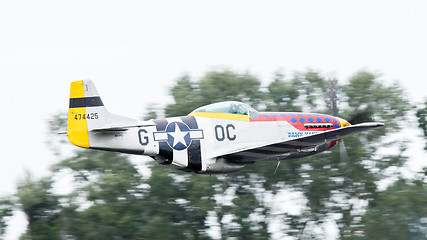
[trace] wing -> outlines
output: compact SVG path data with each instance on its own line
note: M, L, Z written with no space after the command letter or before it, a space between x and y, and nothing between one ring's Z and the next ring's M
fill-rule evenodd
M315 134L286 141L241 151L225 155L220 157L232 162L245 163L252 163L257 161L278 160L308 156L328 149L331 141L337 140L347 136L371 129L383 126L383 123L371 122L373 123L363 123L341 128L326 131Z

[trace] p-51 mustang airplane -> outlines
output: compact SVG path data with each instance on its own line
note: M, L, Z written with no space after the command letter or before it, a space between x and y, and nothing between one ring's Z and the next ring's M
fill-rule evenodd
M382 123L366 123L351 125L346 120L329 115L310 113L277 112L259 112L247 105L236 101L220 102L197 108L187 116L145 121L139 121L107 112L92 81L88 80L71 82L67 133L69 141L78 147L150 156L159 163L171 166L181 170L205 174L227 173L239 171L246 165L260 161L275 161L305 157L324 151L334 146L338 140L348 135L382 126Z

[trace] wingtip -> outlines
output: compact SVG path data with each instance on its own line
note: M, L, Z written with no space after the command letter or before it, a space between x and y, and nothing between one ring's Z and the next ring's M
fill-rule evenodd
M371 127L373 128L380 127L384 126L386 124L379 122L365 122L367 123L362 123L354 125L351 126L356 126Z
M381 127L385 125L384 123L378 122L373 122L372 124L376 126L377 127Z

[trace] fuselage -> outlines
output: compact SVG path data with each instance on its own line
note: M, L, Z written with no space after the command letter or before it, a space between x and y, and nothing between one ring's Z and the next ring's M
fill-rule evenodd
M323 151L334 146L336 141L328 142L314 149L296 149L288 154L274 155L264 154L260 151L242 154L237 158L233 154L250 149L254 149L265 146L290 140L349 125L346 121L330 115L311 113L277 112L263 112L256 114L238 114L226 113L194 112L187 116L169 118L154 120L153 126L134 128L125 131L113 132L93 132L89 133L91 148L105 150L151 156L159 163L173 166L182 170L208 174L239 171L246 164L258 161L269 161L303 157Z

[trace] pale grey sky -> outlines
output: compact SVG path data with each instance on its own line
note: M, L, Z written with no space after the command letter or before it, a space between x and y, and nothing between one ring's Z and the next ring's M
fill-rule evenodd
M186 72L196 78L208 70L220 66L226 66L238 71L249 71L261 78L265 85L269 82L274 71L282 67L289 75L294 71L309 68L333 75L343 81L361 68L381 74L386 82L399 81L408 91L408 97L419 103L426 97L427 81L427 2L419 0L397 1L383 0L371 1L367 0L357 1L280 0L270 1L242 0L238 1L222 0L208 1L192 0L120 1L82 0L68 1L44 0L38 1L18 0L14 1L0 1L0 73L1 89L0 100L2 136L0 140L0 148L2 152L2 166L0 170L0 195L14 192L17 180L23 177L25 168L37 176L46 175L48 166L56 161L46 147L47 121L54 112L67 111L70 81L85 79L93 79L109 111L133 117L140 117L148 103L164 104L171 101L167 91L177 77Z

